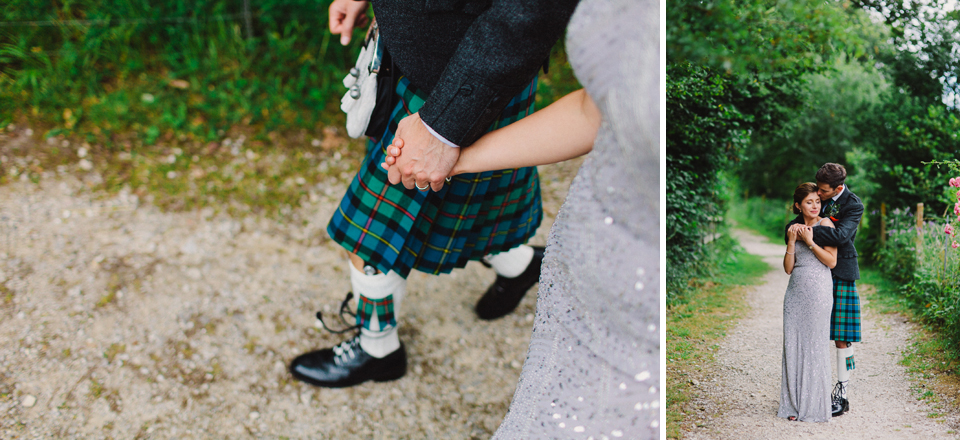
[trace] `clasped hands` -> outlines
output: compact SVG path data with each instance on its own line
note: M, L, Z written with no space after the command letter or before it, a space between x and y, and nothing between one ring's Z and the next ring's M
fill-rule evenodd
M813 227L802 224L791 224L787 231L788 243L795 243L799 238L809 246L813 246Z
M427 184L434 191L440 191L449 176L453 175L454 167L459 159L460 149L445 144L428 131L422 122L417 112L400 121L393 143L387 149L387 157L381 166L388 171L388 180L392 184L402 183L406 189L416 188L422 191L428 189Z

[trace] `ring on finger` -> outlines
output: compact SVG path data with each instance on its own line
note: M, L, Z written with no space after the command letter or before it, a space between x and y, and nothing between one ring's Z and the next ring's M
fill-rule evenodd
M429 184L427 184L423 187L420 187L418 183L416 182L415 181L415 185L418 190L423 191L429 189Z

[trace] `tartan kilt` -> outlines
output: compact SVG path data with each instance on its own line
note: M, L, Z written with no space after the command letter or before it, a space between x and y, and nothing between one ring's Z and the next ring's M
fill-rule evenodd
M833 285L834 303L831 319L830 341L838 341L861 342L861 334L860 303L855 281L851 281L833 278Z
M387 146L391 144L400 120L418 111L427 97L402 76L396 86L398 101L384 134L378 139L371 138L368 143L366 156L328 225L327 232L334 241L385 273L391 270L406 278L412 269L432 274L447 273L487 254L505 251L524 243L535 233L543 217L538 175L535 167L456 175L439 192L408 190L401 185L390 185L386 171L380 165L385 159ZM527 88L510 101L490 130L505 126L533 113L536 87L536 77Z

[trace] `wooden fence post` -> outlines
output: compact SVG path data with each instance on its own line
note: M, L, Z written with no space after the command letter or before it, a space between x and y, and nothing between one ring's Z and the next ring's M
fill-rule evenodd
M917 203L916 220L917 238L916 245L916 249L918 256L920 255L922 250L923 236L923 223L924 225L923 217L924 207L923 203Z
M243 5L244 24L245 24L246 37L248 40L252 38L252 27L250 5L249 0L244 0Z
M886 205L883 201L880 208L881 219L880 232L880 241L881 247L885 246L887 236L886 213Z

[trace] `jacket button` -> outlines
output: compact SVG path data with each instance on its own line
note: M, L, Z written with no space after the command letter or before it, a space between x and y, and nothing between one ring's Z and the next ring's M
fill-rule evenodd
M461 94L465 96L470 96L472 93L473 89L471 85L463 85L459 90L460 94Z

